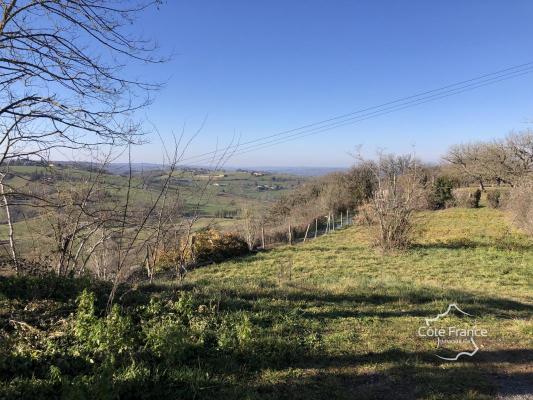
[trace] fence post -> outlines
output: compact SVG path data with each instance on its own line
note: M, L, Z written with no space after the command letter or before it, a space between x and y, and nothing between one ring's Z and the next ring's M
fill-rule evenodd
M334 232L335 230L335 215L333 211L332 216L332 226Z
M289 245L292 245L292 230L290 222L289 224L289 230L288 235L289 241Z
M307 238L308 233L310 226L310 224L308 224L306 230L303 242L305 243Z
M343 214L341 210L340 215L340 226L342 229L343 225Z
M262 247L263 251L265 248L265 244L264 231L264 227L262 224L261 229L261 235Z
M316 240L317 237L318 223L318 218L315 218L315 232L314 236Z

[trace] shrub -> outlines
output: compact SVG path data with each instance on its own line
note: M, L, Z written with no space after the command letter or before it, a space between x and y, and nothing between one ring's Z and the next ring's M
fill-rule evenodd
M433 210L446 208L450 204L453 199L453 193L452 193L455 183L451 178L445 176L441 176L436 179L434 183L430 188L427 198L427 204L428 208Z
M78 298L77 301L78 306L74 326L74 335L77 340L77 346L80 353L84 354L90 359L95 356L106 362L115 363L118 356L127 354L132 351L134 344L134 333L132 321L128 316L123 316L120 311L118 305L114 305L108 315L104 318L98 318L95 314L95 298L94 293L84 290Z
M491 208L499 208L501 204L501 192L498 190L494 190L492 191L488 191L487 194L487 199L488 203Z
M234 233L225 233L212 229L206 229L194 235L191 245L188 259L193 263L204 263L219 262L229 258L245 255L249 253L249 248L247 243L238 235Z
M480 197L481 199L481 190L477 189L473 192L466 189L457 189L453 191L453 195L455 199L455 203L457 207L471 208L475 208L479 207Z
M510 191L506 206L506 208L509 212L513 220L514 224L526 231L528 233L533 235L533 179L529 179L523 181L517 186Z
M377 223L377 221L373 212L372 203L366 203L357 208L357 213L355 219L355 223L358 225L362 225L369 226L373 225Z
M186 265L193 266L216 262L220 262L230 258L246 255L251 252L247 242L235 233L223 233L212 228L208 228L200 231L193 235L191 239L188 243L182 243L174 249L165 251L158 255L155 270L159 271L166 270L175 269L182 265Z
M386 155L380 154L379 160L373 165L374 173L378 180L377 188L374 192L372 200L372 213L378 224L377 237L377 244L384 252L407 247L411 239L412 227L412 217L414 212L421 207L424 197L423 189L417 160L409 155L404 156Z

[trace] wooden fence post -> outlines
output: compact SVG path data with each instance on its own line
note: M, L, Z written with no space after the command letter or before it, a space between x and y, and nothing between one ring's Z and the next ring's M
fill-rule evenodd
M333 211L332 216L332 226L334 232L335 230L335 215Z
M264 227L262 224L261 229L261 235L262 247L263 251L265 248L265 244L264 231Z
M315 239L317 238L318 222L318 218L315 218L315 236L314 234Z
M342 229L343 225L343 214L341 210L340 215L340 226Z
M289 245L292 245L292 230L290 222L289 224L289 230L288 235L289 241Z
M303 242L305 243L307 238L308 233L310 226L310 224L308 224L306 230Z

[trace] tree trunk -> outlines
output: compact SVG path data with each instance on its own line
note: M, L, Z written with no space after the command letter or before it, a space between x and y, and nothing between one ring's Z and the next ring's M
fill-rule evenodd
M11 257L13 261L16 273L18 274L18 266L15 246L14 235L14 231L12 223L9 205L5 193L4 189L3 180L5 176L3 173L0 177L0 193L2 197L6 213L6 217L8 225L8 235L9 243L10 247Z

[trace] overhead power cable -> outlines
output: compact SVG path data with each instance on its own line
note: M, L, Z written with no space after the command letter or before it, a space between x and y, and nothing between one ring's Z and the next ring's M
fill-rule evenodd
M533 62L530 62L501 70L481 76L402 98L327 119L245 142L222 149L233 156L242 154L324 132L344 126L355 124L362 121L408 108L445 98L510 79L529 74L533 72ZM190 165L200 164L212 161L221 150L216 150L185 158L179 163Z

